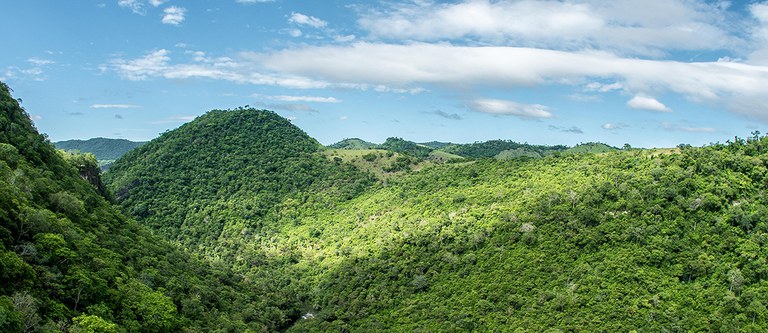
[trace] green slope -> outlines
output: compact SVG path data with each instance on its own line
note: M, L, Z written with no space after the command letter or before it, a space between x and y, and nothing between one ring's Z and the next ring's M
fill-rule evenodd
M375 148L376 144L369 142L363 140L358 138L349 138L341 141L328 146L328 148L337 149L355 150L370 149Z
M68 140L55 142L53 143L57 149L61 149L67 151L75 151L83 153L93 153L97 160L115 160L117 159L129 151L144 144L146 142L136 142L123 139L97 138L93 138L86 140Z
M537 160L503 162L488 160L471 164L441 166L417 173L370 192L339 207L302 216L306 225L284 232L283 242L314 245L299 249L313 271L315 318L298 322L292 331L415 331L442 332L465 331L639 331L760 331L768 327L768 271L766 267L768 220L765 192L766 170L768 139L761 138L727 145L686 149L677 154L655 156L632 152L554 157Z
M496 157L502 159L508 159L523 156L529 157L550 155L555 152L565 151L567 147L558 145L554 146L531 145L523 142L523 144L507 140L491 140L484 142L477 142L469 144L454 144L441 148L440 150L467 158L479 159L480 158L491 158Z
M84 155L72 155L59 152L35 130L27 114L12 97L7 86L0 82L0 163L0 332L129 332L274 331L285 325L291 307L276 295L263 292L260 285L234 274L224 266L212 267L170 245L116 210L96 191L100 183L94 158Z
M602 153L614 151L618 150L618 148L613 147L603 143L591 142L589 143L583 143L570 148L563 152L567 154L592 153Z
M214 110L130 152L117 161L105 175L105 181L116 194L118 202L141 221L170 239L196 251L216 257L237 253L241 242L222 242L218 239L235 239L244 234L272 227L274 221L282 215L277 206L290 197L304 203L308 193L323 193L328 195L317 200L341 200L353 196L367 185L372 179L349 166L334 163L323 156L321 145L285 119L270 111L241 108L227 111Z
M159 233L225 267L230 267L261 293L279 301L275 306L252 309L257 314L276 307L288 332L456 332L461 331L498 332L762 331L768 328L768 214L766 192L768 138L759 137L700 148L683 147L670 152L614 151L601 154L560 154L566 147L540 147L501 141L446 147L445 151L479 160L430 166L371 186L370 177L349 165L383 169L397 164L400 157L427 155L432 149L393 137L387 149L399 151L403 156L377 151L320 151L318 143L272 112L242 109L212 112L126 155L106 176L122 206ZM537 153L543 158L499 160L489 159L507 150L506 155Z
M401 138L394 137L386 138L386 141L380 145L375 148L406 154L418 158L427 158L433 150L433 148L410 141L405 140Z

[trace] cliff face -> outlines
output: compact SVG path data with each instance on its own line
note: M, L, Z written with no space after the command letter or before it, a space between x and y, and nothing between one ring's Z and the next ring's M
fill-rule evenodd
M75 154L64 152L62 152L66 161L72 166L76 168L80 177L87 181L87 182L93 186L97 193L105 198L109 201L112 201L112 196L102 181L101 176L101 169L98 164L98 162L93 154L88 153L82 154Z

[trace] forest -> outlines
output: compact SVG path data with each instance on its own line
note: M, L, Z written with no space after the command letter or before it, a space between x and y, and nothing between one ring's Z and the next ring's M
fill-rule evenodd
M633 332L762 332L768 330L768 198L768 138L758 133L697 148L684 144L666 149L617 148L594 142L575 146L541 146L502 140L461 144L436 142L418 143L394 137L379 145L354 138L326 147L274 112L247 108L213 110L122 155L102 174L93 155L58 151L35 127L6 84L0 92L0 332Z

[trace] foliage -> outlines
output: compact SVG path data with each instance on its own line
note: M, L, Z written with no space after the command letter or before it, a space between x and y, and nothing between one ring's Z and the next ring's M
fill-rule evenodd
M354 150L369 149L373 149L376 145L376 144L369 142L363 140L358 138L349 138L341 141L328 146L328 148L333 149L343 149Z
M628 149L596 154L567 154L562 146L538 147L501 140L446 147L444 151L468 157L469 161L426 165L419 156L420 146L398 139L388 140L398 151L324 149L294 126L271 112L247 109L211 112L125 155L104 178L123 208L162 237L185 248L183 253L117 212L36 133L20 107L0 116L0 174L0 329L9 330L81 329L130 331L445 332L535 332L768 331L768 197L768 138L755 133L751 137L699 148L682 145L675 149L649 151ZM364 167L406 169L375 182ZM587 145L579 150L594 151L601 145ZM504 151L509 160L491 159Z
M602 153L614 151L619 148L612 147L603 143L591 142L589 143L583 143L570 148L563 152L567 154L590 153Z
M268 309L276 303L271 301L272 295L262 295L226 267L214 267L181 251L121 214L97 191L97 187L80 178L90 175L99 180L93 156L60 153L35 130L27 114L11 96L9 87L0 83L0 190L0 332L80 332L97 331L144 332L277 330L286 323L286 313L279 309L254 312L255 308Z
M449 142L429 141L431 142L419 143L419 145L420 145L428 147L436 150L444 148L448 146L453 145L454 144Z
M378 149L382 149L409 155L418 158L423 159L428 157L430 153L433 149L432 148L399 138L394 137L390 137L382 144L377 146Z
M509 158L509 152L526 152L523 154L519 154L512 157L523 156L528 156L535 154L542 156L550 155L555 152L561 152L567 149L567 147L558 145L556 146L548 146L532 145L525 143L522 144L508 140L492 140L484 142L477 142L469 144L455 144L447 146L441 149L446 152L458 155L463 157L476 159L481 158L491 158L501 154L502 158ZM502 154L505 150L508 153Z

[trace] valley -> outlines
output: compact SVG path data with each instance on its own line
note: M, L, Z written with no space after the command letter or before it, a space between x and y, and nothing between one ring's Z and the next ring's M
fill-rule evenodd
M699 147L684 145L666 149L617 148L596 142L569 147L522 144L504 140L459 144L440 142L417 143L393 137L380 144L352 138L327 147L275 112L250 108L211 111L116 158L109 170L99 174L95 156L60 152L35 129L29 117L3 83L0 152L0 330L6 332L501 332L762 331L768 328L768 198L768 139L757 132L746 138Z

